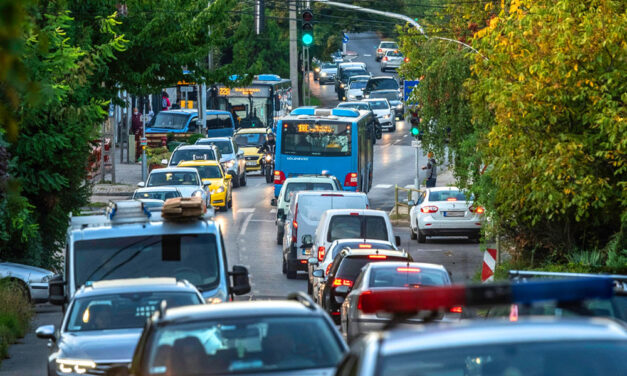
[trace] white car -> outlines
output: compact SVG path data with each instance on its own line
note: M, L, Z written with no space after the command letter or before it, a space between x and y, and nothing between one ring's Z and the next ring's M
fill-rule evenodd
M389 101L384 98L369 98L367 99L363 99L364 102L369 102L372 109L374 113L377 117L383 131L384 130L388 130L393 133L396 129L396 118L395 111L390 105Z
M394 70L399 68L403 62L407 61L401 52L397 50L388 50L385 54L381 60L380 64L380 68L381 72L385 72L385 71L390 69L394 69Z
M396 42L392 41L381 41L378 46L375 55L375 59L376 61L380 61L387 51L394 50L398 50L398 45Z
M0 261L0 280L13 280L28 294L28 298L33 302L45 302L48 298L48 288L50 278L53 276L53 272L48 270L32 266L8 262Z
M424 243L427 236L467 236L472 240L478 241L482 226L484 209L473 204L472 197L468 197L467 193L455 187L436 187L426 189L419 197L417 202L410 201L408 205L413 206L410 211L410 230L412 239L418 239L418 243Z
M346 101L357 101L363 99L363 91L368 81L359 80L357 81L353 81L348 84L348 90L346 90Z
M180 193L182 197L194 197L198 196L203 198L209 208L211 206L210 197L205 188L200 177L197 169L193 167L170 167L166 168L160 168L152 170L147 179L147 183L141 182L137 184L139 188L148 187L160 187L167 186L176 188Z

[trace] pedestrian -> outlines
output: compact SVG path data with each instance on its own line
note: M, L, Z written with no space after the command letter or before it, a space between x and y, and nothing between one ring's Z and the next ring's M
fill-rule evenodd
M141 147L140 140L143 134L142 116L139 112L137 108L133 108L131 132L135 137L135 144L136 150L135 154L136 160L141 154Z
M171 103L169 99L169 96L165 90L162 93L162 110L164 110L164 111L169 109L171 105Z
M437 175L437 165L435 159L432 157L434 156L433 152L428 152L428 161L427 165L422 167L423 170L426 170L426 188L435 187L436 183Z

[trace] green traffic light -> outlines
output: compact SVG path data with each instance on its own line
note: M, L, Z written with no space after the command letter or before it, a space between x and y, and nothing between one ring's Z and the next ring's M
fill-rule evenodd
M313 36L310 34L303 34L302 39L303 44L307 46L312 44L313 42Z
M418 128L414 127L412 127L411 130L411 134L414 136L418 136L420 132Z

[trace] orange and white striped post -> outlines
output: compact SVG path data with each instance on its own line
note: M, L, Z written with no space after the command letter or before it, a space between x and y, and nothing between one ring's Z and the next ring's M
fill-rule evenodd
M494 275L496 264L497 254L497 250L495 249L488 248L484 253L483 265L482 266L481 281L484 282L491 281L494 279Z

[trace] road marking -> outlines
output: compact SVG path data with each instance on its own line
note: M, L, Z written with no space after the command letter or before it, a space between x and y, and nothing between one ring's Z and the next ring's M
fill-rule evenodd
M239 209L238 208L237 213L253 213L255 210L255 208L241 208L243 209Z
M400 143L401 140L397 140L393 143L396 144Z
M248 225L252 218L254 214L249 214L244 222L244 223L242 227L240 232L240 236L243 236L245 233L247 229Z
M404 137L402 138L405 138L409 136L406 134L402 136Z
M276 221L274 220L260 219L256 219L254 220L250 220L250 222L269 222L273 223Z
M388 189L392 187L392 185L388 184L379 184L372 187L375 189Z
M277 212L277 209L274 208L270 210L271 215L272 214Z

